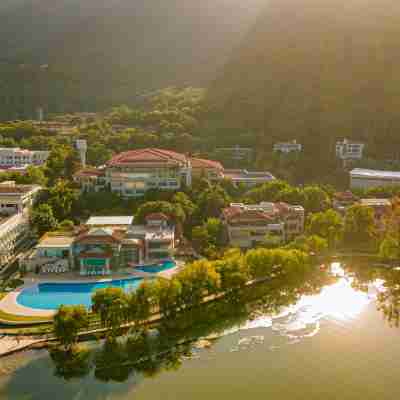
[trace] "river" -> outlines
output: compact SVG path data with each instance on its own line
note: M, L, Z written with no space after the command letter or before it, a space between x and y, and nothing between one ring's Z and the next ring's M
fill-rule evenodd
M211 347L201 349L193 348L191 356L182 357L181 363L155 374L135 371L117 374L121 383L110 377L91 371L79 378L67 380L54 375L55 367L52 360L45 351L23 353L0 360L0 400L126 400L130 399L141 400L236 400L250 398L254 400L277 399L306 400L357 400L390 400L398 398L399 390L397 386L400 368L400 328L392 327L377 308L376 300L377 294L386 290L378 273L368 279L363 280L363 271L359 283L336 263L331 267L336 279L322 286L318 292L301 296L295 303L284 307L276 314L258 314L250 319L229 327L221 337L213 342ZM113 372L117 371L119 367L115 365Z

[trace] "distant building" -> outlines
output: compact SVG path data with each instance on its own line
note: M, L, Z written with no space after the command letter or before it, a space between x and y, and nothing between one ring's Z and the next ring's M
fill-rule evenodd
M74 181L79 185L82 191L93 191L97 192L105 189L106 185L105 174L105 170L98 168L84 168L75 173L73 177Z
M260 171L250 171L238 169L226 169L224 173L224 177L229 179L236 185L243 185L247 187L251 187L272 181L276 179L273 175L268 172Z
M19 185L12 181L6 181L0 183L0 214L7 215L13 215L19 213L23 213L27 211L32 205L38 193L41 189L41 187L36 185Z
M242 147L238 145L237 146L231 147L224 147L216 148L215 152L218 156L235 161L245 161L249 162L253 159L254 151L252 148L246 147Z
M85 225L89 227L115 227L126 228L130 227L133 223L134 217L132 216L93 216L88 219Z
M273 151L287 154L293 152L301 152L302 150L302 145L295 140L294 140L290 142L283 142L275 143L273 147Z
M75 145L79 154L82 167L85 168L86 166L86 161L87 145L87 141L82 139L78 140L77 139Z
M0 148L0 169L19 167L24 167L32 165L37 166L43 165L46 161L49 155L49 151L39 151L29 150L18 148Z
M364 169L357 168L350 171L350 188L356 188L367 189L376 187L387 186L400 186L400 171L387 171Z
M0 183L0 269L13 258L20 246L24 244L30 234L29 220L28 213L35 200L37 195L41 189L39 186L31 185L17 185L12 181Z
M339 159L344 160L358 160L362 159L363 155L364 145L363 143L347 141L349 140L345 139L342 141L338 141L336 144L336 155Z
M230 245L242 248L251 248L264 243L269 239L277 243L282 243L303 233L304 229L304 208L300 206L294 206L283 203L273 203L263 202L256 205L247 205L240 203L233 203L222 211L222 219L226 228L228 238Z

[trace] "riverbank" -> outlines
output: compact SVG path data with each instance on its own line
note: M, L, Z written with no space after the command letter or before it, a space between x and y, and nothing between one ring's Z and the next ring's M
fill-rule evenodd
M57 338L51 334L43 334L44 338L32 339L30 343L28 338L18 346L15 344L16 336L11 340L2 346L0 346L0 358L15 352L26 350L40 344L41 348L46 347L51 343L57 341ZM78 333L77 338L79 342L83 342L92 340L95 338L103 337L113 329L106 327L98 327L98 328L86 330ZM139 326L150 326L159 323L163 318L162 314L158 311L154 311L147 320L141 322ZM206 304L223 299L227 295L227 291L215 294L206 296L201 300L200 305ZM268 281L274 278L270 276L262 277L248 281L244 286L245 289ZM130 322L120 325L119 329L123 332L127 331L133 327L138 327L137 322ZM179 312L188 311L189 307L184 307ZM11 336L4 336L9 338Z

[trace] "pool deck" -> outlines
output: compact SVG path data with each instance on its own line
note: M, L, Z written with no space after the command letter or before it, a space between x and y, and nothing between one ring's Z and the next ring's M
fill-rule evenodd
M113 280L135 278L146 278L161 277L166 279L170 279L183 268L183 263L177 262L175 267L158 273L149 273L141 271L123 270L123 273L116 273L109 276L91 276L87 277L78 275L76 273L70 272L56 275L54 274L41 274L39 275L31 273L27 274L24 278L24 285L23 285L8 293L0 302L0 310L6 313L20 316L39 317L53 317L56 311L26 307L19 304L17 300L18 295L25 289L32 288L42 283L80 283L101 282L105 282Z

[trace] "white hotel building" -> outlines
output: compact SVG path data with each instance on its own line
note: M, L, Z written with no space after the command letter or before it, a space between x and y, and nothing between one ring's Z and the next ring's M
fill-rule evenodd
M387 171L364 169L357 168L350 171L350 187L353 189L359 188L362 189L367 189L376 187L389 186L400 186L400 171Z
M4 168L21 167L32 165L36 166L43 165L46 161L49 155L49 151L40 151L30 150L18 148L0 148L0 168Z
M6 263L10 261L21 244L25 241L29 234L30 230L29 224L28 211L32 205L36 196L41 189L39 186L31 185L15 185L13 181L0 183L0 271Z

